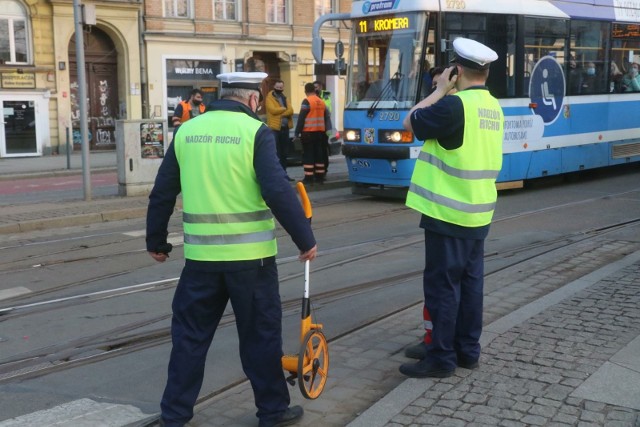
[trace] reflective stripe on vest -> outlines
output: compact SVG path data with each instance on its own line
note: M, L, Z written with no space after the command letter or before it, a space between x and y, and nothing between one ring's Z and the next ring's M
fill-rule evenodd
M305 119L303 130L305 132L325 131L325 121L324 119L326 106L323 102L317 95L313 94L306 97L307 101L309 102L310 110Z
M203 114L183 124L175 139L174 146L180 169L181 186L183 197L184 254L187 259L203 261L237 261L264 258L276 255L275 224L270 211L262 198L253 166L255 135L263 124L244 113L219 110Z
M504 117L499 102L485 90L472 89L459 92L454 96L459 96L463 102L465 121L462 147L452 150L444 150L435 139L426 141L416 162L406 202L408 206L430 217L454 224L467 227L477 227L487 225L491 222L496 203L497 195L495 184L502 162L502 145Z

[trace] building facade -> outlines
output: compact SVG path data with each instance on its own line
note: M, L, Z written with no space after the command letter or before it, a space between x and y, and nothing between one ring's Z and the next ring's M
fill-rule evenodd
M350 11L351 1L325 0L313 0L308 2L289 0L263 0L259 1L237 0L146 0L145 5L143 35L148 79L143 85L148 93L148 105L145 112L150 117L170 117L177 103L185 99L192 88L200 88L204 93L205 103L218 98L218 83L215 76L221 72L261 70L269 74L263 89L270 90L275 79L282 79L285 84L285 93L291 101L294 111L298 110L304 96L304 84L317 78L325 81L328 90L334 92L334 127L339 129L341 113L341 95L344 91L344 83L336 76L314 76L314 62L311 52L311 31L316 18L324 14ZM324 25L323 32L328 51L341 38L348 39L348 29Z
M79 109L73 4L71 0L0 0L0 72L1 82L0 101L5 121L0 126L0 157L35 156L57 154L79 147L80 140L79 121ZM86 11L91 24L83 26L89 134L90 149L115 150L115 119L141 118L140 25L142 8L139 2L110 0L88 4Z
M186 98L192 88L201 88L207 102L218 98L217 73L260 68L270 75L264 88L270 90L275 79L285 81L285 92L297 112L304 95L303 85L319 78L333 94L334 127L340 129L344 82L336 76L315 75L311 46L311 32L314 21L323 14L349 12L351 0L315 0L308 2L289 0L159 0L104 0L100 1L82 1L83 33L87 98L88 137L90 150L115 150L115 121L120 119L169 118L178 102ZM4 118L0 125L0 157L15 157L53 155L80 149L80 104L78 89L74 9L72 0L0 0L0 105ZM338 40L348 42L348 29L326 24L322 33L328 53Z

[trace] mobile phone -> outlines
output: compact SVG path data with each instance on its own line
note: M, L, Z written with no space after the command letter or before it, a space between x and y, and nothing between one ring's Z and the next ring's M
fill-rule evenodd
M454 66L454 68L451 72L449 78L450 81L453 77L454 76L458 74L458 70L457 66Z

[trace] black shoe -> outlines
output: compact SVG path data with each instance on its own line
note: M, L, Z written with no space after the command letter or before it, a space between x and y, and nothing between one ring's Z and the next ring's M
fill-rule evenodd
M286 177L289 182L293 182L296 180L294 179L289 176Z
M478 368L479 366L479 361L477 360L465 360L461 358L458 358L457 365L459 367L464 369L473 370Z
M448 370L434 366L424 359L416 363L406 363L401 365L399 369L402 374L414 378L424 378L428 377L435 378L445 378L450 377L455 373L455 369Z
M296 405L289 408L281 415L278 419L269 421L259 421L259 427L282 427L291 425L296 423L303 417L304 411L302 407Z
M421 360L425 358L427 353L425 344L422 340L420 343L407 347L404 352L405 356L409 358Z
M313 177L305 176L301 182L306 185L312 185L314 184L314 180Z

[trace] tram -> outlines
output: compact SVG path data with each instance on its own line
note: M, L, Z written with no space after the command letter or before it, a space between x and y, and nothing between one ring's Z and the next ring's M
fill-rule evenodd
M371 191L407 189L422 143L403 128L402 122L409 109L428 94L431 84L428 71L432 66L446 66L452 57L452 41L459 36L474 39L496 50L500 58L492 64L487 85L491 93L499 99L505 115L503 147L503 167L497 179L498 188L521 187L524 180L631 162L640 161L640 86L636 85L635 64L640 63L640 0L368 0L353 1L350 13L325 15L317 20L313 29L313 51L316 61L322 62L321 26L328 21L343 21L351 29L349 55L345 65L347 77L344 117L343 148L354 193L371 194Z

